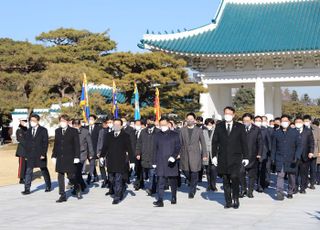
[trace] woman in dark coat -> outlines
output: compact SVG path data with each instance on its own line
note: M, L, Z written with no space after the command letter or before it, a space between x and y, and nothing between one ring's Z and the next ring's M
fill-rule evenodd
M20 158L19 159L18 178L20 179L19 182L20 184L24 184L24 181L26 169L26 163L27 163L25 158L26 154L25 145L25 139L28 128L27 127L27 120L20 120L19 128L18 128L16 132L16 136L18 143L18 144L16 152L16 157Z
M178 173L178 166L176 160L180 152L181 147L179 133L169 130L168 125L169 121L165 118L161 118L160 122L161 132L156 133L154 139L154 154L153 167L156 168L156 174L158 178L158 200L153 204L157 207L163 207L164 205L163 203L164 189L167 179L170 185L172 195L171 204L176 204L177 181Z

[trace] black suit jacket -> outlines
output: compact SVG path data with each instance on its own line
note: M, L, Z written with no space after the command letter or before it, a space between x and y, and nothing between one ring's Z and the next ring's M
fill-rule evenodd
M309 160L308 155L310 153L314 153L314 137L311 129L304 127L302 133L299 133L299 136L301 140L302 150L301 160L305 162Z
M258 154L261 158L262 154L263 146L261 130L257 126L253 125L251 125L251 127L249 131L247 132L246 133L248 148L248 153L249 165L246 166L246 168L252 168L256 167L257 162L258 164L257 158Z
M52 157L57 159L56 164L56 172L63 173L75 173L76 169L74 162L75 157L80 159L80 146L78 130L75 129L71 127L66 128L66 132L63 136L62 133L62 128L60 128L56 129L55 133L55 137L53 150Z
M245 129L243 125L237 122L233 122L232 130L229 136L228 136L226 128L226 122L224 121L216 125L214 135L212 141L212 155L217 156L218 160L218 172L220 175L227 174L238 175L240 170L242 159L248 159L248 148L246 134Z
M94 153L94 157L97 158L97 148L99 137L99 133L102 128L102 126L97 124L94 124L94 127L92 133L90 135L92 142ZM89 130L89 134L90 132L90 126L85 127Z
M36 133L34 137L32 135L32 128L29 128L26 135L25 146L27 162L28 162L28 166L33 167L46 167L47 165L47 160L48 140L48 134L47 129L41 126L38 126ZM44 159L40 159L42 155L43 158L44 156Z

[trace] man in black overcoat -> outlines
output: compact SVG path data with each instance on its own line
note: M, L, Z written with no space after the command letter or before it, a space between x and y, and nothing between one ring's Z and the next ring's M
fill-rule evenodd
M62 115L59 117L60 127L55 130L55 137L53 151L52 155L52 159L56 165L56 171L58 174L58 178L59 190L60 198L55 202L59 203L67 201L65 190L65 175L66 173L69 180L76 190L78 199L82 198L81 197L81 192L79 182L76 178L76 174L77 170L76 164L80 163L80 145L78 132L76 129L69 126L68 123L70 119L67 115Z
M235 109L231 107L226 107L224 110L224 121L217 124L212 142L212 154L214 157L212 161L214 165L217 165L218 174L223 178L223 183L225 199L226 203L225 208L231 208L232 206L236 209L239 208L239 177L241 165L247 166L249 164L248 155L248 149L246 135L244 125L234 121ZM232 190L232 196L230 195Z
M100 157L102 158L106 157L108 175L109 175L110 190L105 195L114 195L114 198L112 204L118 204L123 198L126 187L125 185L126 177L128 169L128 158L134 158L131 144L129 135L122 129L122 120L118 119L115 119L113 128L115 129L111 132L106 134Z
M30 117L30 127L27 132L25 141L25 145L27 165L26 173L25 178L25 190L21 193L24 195L30 194L30 191L33 174L33 168L40 168L43 177L46 185L45 192L51 192L51 180L47 166L47 161L48 139L48 134L47 129L39 125L40 116L36 114L32 114Z

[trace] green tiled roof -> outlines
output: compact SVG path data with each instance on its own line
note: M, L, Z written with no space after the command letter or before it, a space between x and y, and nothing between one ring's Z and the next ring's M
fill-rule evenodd
M192 33L192 29L189 33L172 34L156 35L147 34L138 46L143 49L158 50L163 50L169 52L188 54L203 54L207 55L228 54L264 53L273 52L308 51L320 50L320 0L292 0L274 3L235 3L235 1L226 1L225 4L217 14L218 19L215 26L213 19L213 24L204 26L202 31L198 33ZM209 26L212 29L204 29ZM176 37L171 35L177 35Z

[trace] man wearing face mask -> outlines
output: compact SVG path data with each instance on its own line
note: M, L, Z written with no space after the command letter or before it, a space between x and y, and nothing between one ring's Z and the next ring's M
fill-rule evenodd
M217 169L215 165L212 162L213 157L212 154L212 142L214 131L214 127L215 123L213 119L212 118L208 118L205 120L205 124L206 128L203 130L205 142L207 147L208 153L208 159L207 161L203 161L203 165L205 166L207 177L208 184L207 191L217 191L216 184L217 173Z
M99 133L98 141L97 146L97 156L99 159L99 166L100 168L104 168L104 172L105 170L106 164L105 159L100 157L102 148L103 146L104 137L107 133L112 132L113 123L113 119L110 117L108 117L103 121L102 128ZM107 186L108 182L108 178L106 174L107 173L101 173L103 182L102 183L101 188L105 188Z
M135 176L136 178L134 184L134 189L137 191L144 188L143 167L142 169L141 161L142 160L136 157L135 162L135 166L134 170L136 175ZM140 120L136 120L135 123L135 139L133 148L134 152L136 149L137 143L139 140L142 129L143 130L142 125L143 127L143 122Z
M249 164L248 155L248 148L245 127L241 124L233 120L235 115L235 109L229 106L224 108L224 120L218 124L217 123L212 142L212 146L213 164L218 167L218 173L223 179L224 194L226 203L225 208L232 208L238 209L240 205L239 201L239 197L240 169L243 164L245 168Z
M246 113L242 116L242 120L245 127L248 147L248 156L249 164L246 166L242 165L240 169L240 178L241 190L240 197L248 196L248 198L254 198L253 193L255 182L257 175L257 171L258 163L262 156L262 149L263 145L262 140L261 129L260 131L261 124L258 123L259 127L252 124L254 116L250 113ZM246 175L248 175L248 186L246 180Z
M127 158L132 159L133 152L132 149L129 135L122 129L123 124L121 119L114 119L113 131L105 135L104 142L100 157L102 158L106 158L108 175L109 175L109 181L110 185L109 190L105 195L112 195L114 196L112 204L116 205L123 199L124 193L126 189L125 182L127 179L126 177L128 169L128 163Z
M156 191L156 182L155 169L153 165L154 149L154 139L156 135L160 130L156 128L154 124L154 120L149 118L146 129L141 130L136 146L136 156L137 160L141 161L141 166L148 176L149 180L146 191L149 196L153 195Z
M291 199L295 190L296 184L296 179L295 179L297 168L297 163L301 156L302 152L301 140L299 136L299 132L295 129L289 128L290 122L290 117L287 115L282 115L281 120L281 128L275 131L272 142L272 150L271 154L272 164L275 165L275 169L277 173L277 183L276 187L278 200L284 200L284 182L285 172L288 176L288 193L287 198Z
M87 184L90 184L94 182L98 182L99 180L96 169L97 152L98 141L99 137L99 133L102 127L98 124L96 124L97 116L93 114L92 113L89 117L89 126L87 127L91 138L94 152L94 157L93 157L90 159L89 160L90 167L88 176L87 180ZM99 167L102 179L103 178L107 177L106 176L105 168L103 167Z
M296 188L298 189L300 185L300 193L305 194L308 186L308 176L309 172L310 164L313 158L314 148L314 141L313 134L310 128L306 127L303 123L303 119L300 117L296 117L294 123L295 121L295 126L299 133L300 139L301 139L302 151L301 159L298 162L296 181Z
M272 145L270 132L268 131L269 127L267 128L264 126L262 121L263 117L259 116L257 116L256 115L254 124L258 127L260 128L262 141L262 149L261 156L258 160L258 168L257 166L258 171L257 176L257 184L258 186L257 191L261 193L262 191L263 193L264 189L268 187L270 183L270 179L271 157L271 143Z
M190 184L189 187L189 196L188 194L189 199L192 199L196 193L196 188L199 176L199 172L202 168L202 160L207 161L208 154L204 137L202 129L196 126L195 119L196 121L196 117L194 113L188 113L186 117L187 127L182 127L180 134L181 151L180 156L180 166L183 172L187 178Z
M171 188L171 204L173 205L177 203L177 199L176 195L177 191L177 186L178 166L176 160L179 154L181 147L179 137L177 133L169 129L168 125L169 121L167 118L160 118L160 126L161 132L156 133L154 139L154 153L152 163L152 167L156 168L158 195L158 199L153 203L155 207L164 207L163 199L164 195L164 189L167 181Z
M135 130L134 128L130 126L130 124L124 116L122 119L121 117L122 123L122 127L123 131L129 135L130 139L131 146L132 150L135 150L136 142ZM130 180L132 172L134 172L135 167L135 163L136 159L135 156L132 156L132 158L128 159L128 163L129 161L130 163L126 177L127 179L127 183L130 184Z
M21 193L24 195L30 194L30 190L33 174L33 168L40 168L45 181L46 187L45 192L51 192L51 181L49 173L47 166L47 161L48 139L48 134L47 129L39 125L40 116L36 114L32 114L30 117L30 127L27 132L25 142L26 157L27 161L27 166L25 178L25 190Z
M81 126L81 121L78 119L74 119L72 122L73 128L74 128L78 131L80 146L80 163L76 164L77 170L76 174L77 180L81 186L81 190L84 191L87 187L82 177L82 169L87 159L93 158L94 154L93 146L92 145L92 141L88 130ZM75 188L73 191L73 196L77 192Z
M65 174L67 174L68 179L74 187L78 199L82 198L81 197L81 192L80 181L78 181L76 175L77 171L77 167L76 165L80 163L80 144L78 131L76 129L69 126L68 123L70 120L68 115L62 115L59 117L60 127L55 130L55 137L53 149L52 154L52 160L55 164L55 168L58 175L59 192L60 196L56 202L59 203L66 202L67 200L65 189Z
M26 157L25 144L25 139L27 132L28 128L27 127L27 119L21 119L20 122L19 127L16 132L16 136L18 143L17 149L16 152L16 157L20 158L19 159L19 163L18 174L19 182L20 184L24 184L25 180L26 164L27 163L25 157Z
M310 175L310 189L315 189L316 180L317 162L317 156L319 156L320 148L320 130L318 126L311 123L311 117L310 115L306 115L303 117L304 123L304 125L309 128L310 128L313 134L314 142L314 151L312 156L309 160L309 164L308 171Z

